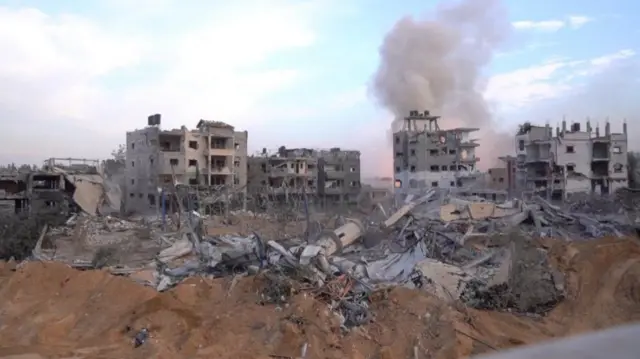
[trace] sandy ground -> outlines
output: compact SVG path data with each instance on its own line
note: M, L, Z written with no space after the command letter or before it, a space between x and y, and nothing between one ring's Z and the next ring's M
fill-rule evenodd
M337 318L324 305L307 294L297 294L288 306L259 305L259 296L263 283L257 278L243 278L233 287L231 279L190 278L173 290L163 293L141 286L126 278L113 276L103 271L76 271L62 264L32 262L17 268L15 263L3 263L0 268L0 358L30 359L43 358L279 358L298 357L305 342L308 348L306 358L413 358L414 347L418 348L418 357L451 359L598 329L640 320L640 246L636 240L604 239L579 243L546 242L555 265L567 275L568 298L544 318L539 318L468 309L458 305L450 305L421 292L399 288L377 296L372 307L375 318L373 323L342 335ZM152 337L137 350L132 347L132 336L142 327L148 327Z

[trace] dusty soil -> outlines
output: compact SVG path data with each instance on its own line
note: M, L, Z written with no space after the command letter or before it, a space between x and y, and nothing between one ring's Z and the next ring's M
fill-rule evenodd
M412 358L414 346L418 348L420 358L456 358L602 328L633 321L640 321L640 246L636 240L603 239L596 241L568 244L547 242L552 262L567 275L568 298L543 319L503 313L468 309L458 305L448 305L429 295L401 288L377 295L372 307L375 317L374 322L343 335L336 317L321 303L308 294L295 294L288 306L259 305L259 294L264 283L253 278L245 278L232 285L232 279L210 280L193 277L169 292L158 293L123 277L116 277L102 271L77 271L57 263L29 263L19 268L13 263L3 263L0 268L0 358L235 358L297 357L305 342L308 346L306 358ZM142 326L150 329L151 339L139 348L133 349L132 337Z

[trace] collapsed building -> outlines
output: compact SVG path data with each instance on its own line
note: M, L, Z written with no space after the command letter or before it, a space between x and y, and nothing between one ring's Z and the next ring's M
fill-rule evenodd
M361 198L365 198L373 203L381 201L391 196L394 181L392 177L375 177L373 178L363 178L362 183L361 194Z
M506 197L506 191L488 189L478 185L478 180L483 174L475 167L480 159L476 157L475 150L479 145L476 139L472 139L471 135L478 128L457 128L445 130L440 128L438 122L441 116L434 116L427 112L411 111L408 117L404 118L398 131L394 131L393 135L394 167L394 185L396 194L403 194L423 192L425 188L433 188L450 189L460 193L484 197L488 196L495 200Z
M248 190L252 195L269 194L275 198L286 199L303 195L309 196L328 203L348 203L356 200L360 192L360 152L344 150L337 148L326 150L305 149L305 148L288 149L282 145L276 153L270 153L264 148L261 154L249 157L248 162Z
M10 202L16 214L59 214L64 215L81 210L90 215L101 213L120 212L120 191L118 186L110 183L104 178L99 160L67 158L49 158L40 170L0 174L0 201Z
M234 127L223 122L200 120L195 129L191 130L184 126L179 129L165 130L160 129L161 115L156 114L148 117L148 125L143 129L126 132L126 158L125 181L127 195L125 201L126 210L132 212L146 212L159 209L165 202L160 198L164 190L173 185L217 187L222 191L246 193L247 175L247 149L248 131L236 131ZM169 206L176 206L175 201L169 201ZM178 210L174 207L169 210Z
M567 123L563 119L561 128L557 126L555 136L552 129L548 124L544 126L535 126L527 123L522 126L516 136L516 147L517 161L516 178L517 186L526 193L535 194L554 199L565 199L576 193L588 193L605 194L614 193L617 189L627 187L628 183L627 134L627 124L624 122L622 133L612 133L609 122L605 123L604 134L599 127L592 128L590 122L586 122L586 128L582 131L580 123L572 123L568 130Z

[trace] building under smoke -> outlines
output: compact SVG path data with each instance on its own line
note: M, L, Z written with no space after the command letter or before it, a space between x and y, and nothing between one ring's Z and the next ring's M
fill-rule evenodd
M478 179L483 175L476 168L479 159L474 152L479 145L477 141L469 136L479 129L473 128L467 128L441 129L438 124L439 116L433 116L428 112L411 111L409 115L403 119L402 126L393 133L394 169L394 185L396 193L403 193L420 192L430 188L454 189L461 192L469 192L474 195L485 196L489 193L493 199L494 194L505 195L500 191L490 191L486 193L482 186L478 186Z
M407 16L399 19L386 35L379 49L380 63L372 79L372 92L380 105L393 114L396 119L393 128L394 132L404 125L403 120L411 110L427 108L445 117L440 123L444 128L465 127L478 128L483 138L491 138L493 141L484 141L482 147L474 149L484 157L482 165L489 167L500 156L513 149L513 133L497 131L492 112L484 97L485 79L482 75L495 54L505 42L512 29L503 1L497 0L462 0L458 1L441 1L429 16L422 18ZM460 136L468 136L469 131L457 131ZM449 134L456 137L455 131Z

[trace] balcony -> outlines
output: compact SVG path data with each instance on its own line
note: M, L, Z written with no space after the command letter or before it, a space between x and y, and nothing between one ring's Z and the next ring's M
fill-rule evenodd
M533 155L527 155L526 158L525 163L533 163L548 162L552 159L551 158L548 154L547 156Z
M282 167L280 168L273 168L269 171L269 175L272 177L276 177L295 176L307 176L310 174L305 171L304 170L296 172L295 169L285 168L286 167Z
M226 157L234 156L235 152L236 151L232 148L205 148L204 151L205 155L211 156L215 156Z
M226 166L212 166L204 171L206 174L215 175L232 175L233 173L230 167Z
M342 194L345 192L343 188L341 187L329 187L324 189L324 193L328 195L337 195Z
M345 177L346 176L346 172L333 169L327 169L326 171L325 169L326 178L329 179L341 179Z

